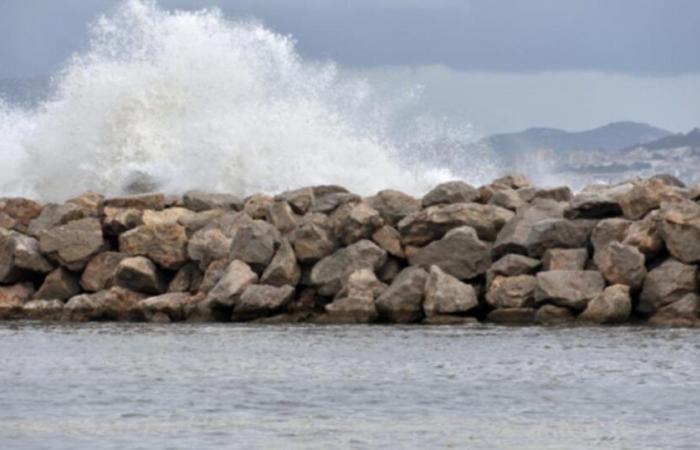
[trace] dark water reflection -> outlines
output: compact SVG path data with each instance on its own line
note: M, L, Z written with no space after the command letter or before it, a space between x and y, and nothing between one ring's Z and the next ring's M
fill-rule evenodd
M195 448L218 447L253 448L534 448L696 448L700 441L700 331L630 328L568 329L473 327L338 327L284 326L280 327L94 324L75 326L23 324L0 324L0 448Z

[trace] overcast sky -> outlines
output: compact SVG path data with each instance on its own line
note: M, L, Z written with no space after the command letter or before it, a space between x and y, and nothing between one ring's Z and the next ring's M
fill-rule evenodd
M303 56L314 59L331 59L350 70L362 72L379 83L390 81L389 85L420 83L424 85L424 107L472 122L480 132L513 130L535 125L580 129L616 120L645 121L680 132L700 124L700 0L218 0L160 0L164 7L196 9L216 5L231 17L257 17L278 32L294 35ZM58 68L68 55L85 45L86 25L100 13L119 3L115 0L0 0L0 78L44 75Z

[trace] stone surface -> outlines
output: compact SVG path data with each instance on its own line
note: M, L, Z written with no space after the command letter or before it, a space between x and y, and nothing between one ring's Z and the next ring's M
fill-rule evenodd
M588 260L588 250L585 248L580 248L576 249L550 249L545 252L542 259L543 270L547 271L552 270L584 270L585 267Z
M591 243L596 253L601 249L605 248L610 243L614 241L623 241L628 230L632 224L632 222L628 220L619 218L612 218L610 219L601 220L595 227L592 232L591 239Z
M144 299L139 302L139 306L143 312L145 320L152 322L162 321L161 315L167 316L169 322L173 322L185 320L185 306L190 300L190 295L185 293L167 293L161 295Z
M80 281L80 285L85 291L92 292L96 292L113 286L116 270L120 262L128 256L122 253L109 251L100 253L91 258L82 274Z
M0 286L0 320L9 320L21 318L23 307L23 305L29 301L34 293L34 289L31 283L19 283L11 286Z
M258 275L245 263L234 259L226 268L218 282L208 294L206 301L213 307L233 307L240 296L248 286L258 282Z
M507 189L501 189L494 191L489 200L488 204L499 206L514 211L527 205L527 204L518 193L518 192L509 188Z
M700 297L694 293L689 293L677 300L659 309L649 320L649 325L660 326L683 327L692 327L697 326L700 322L699 314L700 312Z
M376 321L379 315L374 301L386 290L387 286L380 282L372 271L368 269L360 269L350 274L346 283L333 301L325 306L325 310L328 316L329 322L336 323L370 323Z
M369 239L375 231L383 226L384 221L378 212L365 203L349 203L340 207L333 213L332 218L335 234L342 245L349 245L363 239Z
M199 212L217 209L240 211L243 207L243 201L234 195L222 193L211 193L195 190L186 192L183 196L184 207L192 211Z
M268 265L274 256L281 242L281 236L278 230L268 223L261 220L255 220L248 224L241 226L232 239L230 254L231 259L237 259L246 263L258 273L262 273Z
M243 211L255 220L261 220L266 218L268 209L274 202L273 198L267 195L261 194L256 194L247 198L244 204Z
M572 198L570 206L566 213L566 217L571 219L576 218L601 218L618 216L622 214L622 208L619 201L619 198L634 187L630 184L623 184L616 186L589 186Z
M103 227L104 233L110 236L117 236L124 232L137 227L143 224L143 210L132 208L120 208L106 207L104 211Z
M641 287L647 273L645 262L645 256L635 247L623 244L613 241L604 248L600 249L596 252L596 264L599 270L607 281L611 284L621 284L629 286L634 291L638 291Z
M438 266L434 265L430 269L429 276L425 286L425 297L423 308L426 317L430 318L440 315L451 315L464 314L478 306L478 301L476 292L472 286L462 282L441 270Z
M516 254L509 254L502 257L492 264L487 273L487 286L491 284L492 280L498 275L505 276L512 276L529 274L533 273L539 269L542 263L539 260L522 255Z
M298 218L294 213L289 204L285 201L276 201L269 205L266 212L266 220L270 223L282 233L285 234L290 232L295 229L298 223Z
M311 263L319 260L329 255L335 251L336 247L336 242L329 222L326 216L313 213L303 217L295 230L290 234L289 238L296 255L300 262L305 263Z
M283 310L293 297L295 290L292 286L284 286L278 287L266 285L249 285L243 292L240 297L235 303L232 318L235 321L245 321L273 315Z
M105 243L100 222L94 218L84 218L45 231L40 234L39 242L40 250L56 259L60 264L75 272L83 269L91 258L104 249Z
M164 209L166 202L165 194L159 193L145 193L134 195L121 197L109 198L104 200L104 207L123 208L133 208L141 210L151 209L152 210L160 210Z
M664 204L660 212L661 226L661 235L669 252L677 259L686 263L696 263L700 262L700 204L690 201L684 201L677 203L672 203Z
M103 213L105 196L98 193L89 191L70 199L65 203L71 203L76 205L83 210L84 217L100 217Z
M131 257L122 259L119 263L115 272L114 279L115 284L121 287L138 292L149 294L159 294L165 292L167 287L163 278L155 264L145 257Z
M53 270L53 265L41 254L38 242L35 239L17 232L0 228L0 282L6 283L15 281L22 276L22 272L27 271L41 273L45 273Z
M57 321L61 320L63 314L64 302L57 300L36 300L25 303L23 306L23 310L22 314L24 318L31 320L52 321Z
M469 203L477 201L479 197L479 191L474 187L462 181L451 181L439 184L435 187L424 196L422 200L422 206L425 208L431 206L443 204L464 203Z
M41 232L45 231L57 226L62 225L74 220L78 220L86 216L83 209L77 205L72 203L65 203L63 204L48 204L44 206L39 216L31 221L28 226L28 234L35 237L39 236Z
M343 284L349 275L356 270L365 269L376 271L386 263L387 256L386 252L372 242L367 240L363 240L344 248L342 248L331 255L318 262L313 268L311 272L311 283L318 288L320 294L326 296L333 296L339 292Z
M594 298L604 290L605 282L601 274L596 271L545 271L537 274L537 288L535 292L535 299L536 303L540 303L547 302L581 311L585 309L589 301Z
M188 242L187 249L187 256L198 264L200 268L206 269L213 261L229 257L232 239L226 236L222 230L218 228L205 228L194 233Z
M495 258L511 253L528 254L530 247L540 247L542 254L546 249L541 249L540 241L552 233L552 227L556 231L558 225L551 223L535 231L534 227L549 220L563 220L564 205L550 200L538 200L528 207L523 208L508 221L498 233L493 250ZM570 248L572 244L567 244L562 248ZM575 233L572 225L570 232Z
M534 322L541 325L552 326L568 324L575 322L576 318L572 311L568 308L550 304L546 304L539 307L535 313Z
M410 267L403 270L396 278L389 287L376 301L376 306L381 319L393 323L408 323L420 321L423 317L423 303L425 286L429 276L426 271L418 267Z
M187 260L187 247L188 239L184 228L180 225L171 223L156 225L143 225L126 232L119 237L119 250L132 256L143 256L147 257L162 267L171 270L178 270Z
M41 300L60 300L64 301L80 293L81 289L78 280L78 275L69 271L62 267L60 267L47 275L39 290L34 294L34 299Z
M652 258L658 256L664 249L664 242L661 236L658 211L653 211L639 221L633 222L627 229L624 234L622 242L624 244L634 246L648 258Z
M637 183L628 191L619 197L619 203L625 218L632 220L638 220L642 218L649 212L660 207L662 202L673 202L682 200L683 197L676 188L668 184L661 178L650 178Z
M297 261L293 248L287 239L282 239L281 243L274 257L261 276L260 283L280 287L286 285L296 286L299 282L301 278L301 269Z
M178 224L183 220L193 217L195 213L185 208L179 207L172 207L160 211L150 210L144 210L143 213L142 220L144 225Z
M26 232L31 221L39 216L42 210L42 206L38 203L32 200L24 198L0 198L0 212L9 219L13 229L23 233Z
M619 284L607 287L604 291L589 302L584 312L579 315L578 320L583 323L598 324L615 324L625 322L629 317L631 313L632 305L629 286Z
M188 263L180 268L173 279L170 282L168 286L168 292L179 292L183 293L188 292L196 292L202 281L204 274L195 263Z
M486 296L486 300L488 304L495 308L521 308L534 306L534 296L537 285L537 281L535 277L531 275L519 275L515 276L496 276L491 283Z
M407 216L420 210L421 206L421 201L411 196L396 190L384 190L377 193L375 196L369 197L365 200L369 206L378 211L388 225L394 226Z
M488 321L505 325L529 325L534 323L535 315L535 308L508 308L496 309L490 312L487 317Z
M288 203L295 212L302 215L307 213L314 204L316 198L313 188L309 187L302 188L284 192L275 196L274 200L278 202L283 202Z
M644 281L639 303L637 310L641 313L647 315L652 314L660 308L678 300L687 294L695 292L697 288L697 274L698 270L696 266L688 265L673 259L668 259L657 267L649 271Z
M398 258L404 258L405 256L400 233L393 227L386 225L375 231L372 235L372 240L389 254Z

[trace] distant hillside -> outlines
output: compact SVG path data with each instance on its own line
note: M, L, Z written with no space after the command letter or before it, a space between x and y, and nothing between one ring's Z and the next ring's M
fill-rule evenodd
M651 150L672 149L685 147L696 148L700 148L700 128L696 128L685 134L682 133L670 135L651 142L641 143L626 148L626 150L631 150L641 148Z
M482 143L490 147L499 154L509 154L513 155L536 150L552 150L558 153L595 150L617 150L639 144L647 143L671 136L671 132L645 124L632 122L617 122L595 129L578 132L568 132L560 129L544 128L531 128L522 132L516 133L494 135L483 139Z

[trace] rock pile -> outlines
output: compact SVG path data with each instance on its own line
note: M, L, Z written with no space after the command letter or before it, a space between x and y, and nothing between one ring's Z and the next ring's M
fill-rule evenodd
M0 198L0 318L5 320L198 322L215 321L466 324L487 321L502 324L616 324L630 321L668 326L696 326L699 320L700 187L692 188L667 175L609 185L592 185L575 194L565 187L538 189L521 176L507 176L479 188L457 181L441 184L419 199L391 189L363 198L337 186L313 186L270 196L257 194L242 200L234 195L193 191L174 198L156 192L112 199L90 192L61 204L41 204L25 198Z

